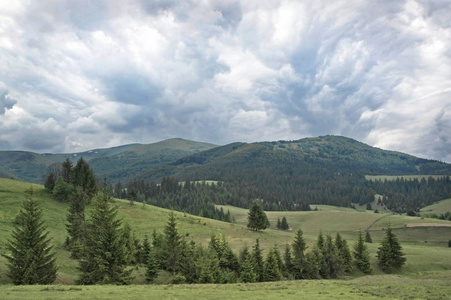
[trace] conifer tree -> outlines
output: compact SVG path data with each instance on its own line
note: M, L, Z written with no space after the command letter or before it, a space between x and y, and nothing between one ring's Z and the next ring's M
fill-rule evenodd
M248 213L248 222L247 227L251 229L256 231L265 229L267 228L268 220L259 201L257 199L253 201Z
M131 226L127 223L125 223L121 231L121 235L122 242L125 246L126 250L126 256L125 261L126 259L127 264L131 265L136 263L136 255L137 251L135 241L136 240L131 228Z
M52 250L52 246L50 246L50 240L46 231L46 227L42 219L43 213L37 202L33 198L33 188L31 187L25 200L22 204L22 208L17 216L11 239L7 241L6 249L12 254L8 255L2 255L7 259L8 275L16 285L29 284L51 284L56 278L55 254Z
M301 229L298 229L295 235L295 238L292 244L293 256L293 260L292 260L294 275L295 279L300 279L304 278L305 257L304 253L306 249L307 248L306 243L303 237L303 233Z
M257 277L256 273L254 271L254 266L253 261L251 256L249 254L244 260L241 267L240 280L242 282L248 283L255 282Z
M155 250L151 247L147 253L146 268L146 274L145 274L147 283L148 282L152 282L156 275L157 277L159 264L157 260Z
M256 239L256 243L253 248L252 255L253 262L254 266L254 271L256 274L256 279L258 282L262 282L264 278L264 264L262 251L259 244L259 239Z
M406 260L402 251L402 247L399 243L397 236L393 232L391 226L389 225L386 230L385 235L377 252L377 256L379 265L381 269L385 272L390 272L395 271L401 268L404 264Z
M283 216L280 227L283 230L287 230L289 229L289 225L285 216Z
M88 200L88 196L81 187L77 187L72 195L71 194L70 200L69 215L68 213L66 226L69 236L69 248L71 251L71 258L80 258L84 247L86 235L85 208L85 206Z
M327 275L323 278L336 278L342 269L343 265L341 259L339 255L336 247L331 236L327 235L325 240L323 250L322 248L323 259L326 268L322 275L324 274Z
M368 230L366 232L365 238L365 242L368 243L372 243L372 239L370 234Z
M352 261L352 256L346 240L345 240L341 237L340 233L337 233L335 241L335 245L337 249L338 253L339 256L345 272L350 272L353 270Z
M72 170L72 176L71 181L74 186L81 186L88 196L90 200L97 192L98 188L97 183L97 179L94 172L90 167L88 163L81 157L77 162L75 166ZM102 192L105 193L105 190Z
M277 281L281 278L279 266L277 259L276 254L272 248L268 253L266 257L266 259L264 263L264 271L263 280L266 281Z
M177 225L175 214L171 212L166 226L164 231L165 237L164 241L165 257L165 264L166 268L174 274L178 271L179 258L181 250L182 239L176 227Z
M72 193L74 189L73 185L69 183L66 183L63 179L63 177L59 176L55 182L55 184L52 192L56 200L60 201L61 202L66 202L69 200Z
M279 229L281 229L281 221L279 216L278 218L276 228Z
M293 268L292 258L291 254L290 245L286 244L285 246L284 257L284 261L285 269L287 273L286 275L291 274L294 272L294 266ZM287 275L286 277L288 277Z
M364 242L363 235L361 231L359 231L358 236L358 238L354 246L354 250L353 254L356 267L361 271L368 274L372 272L372 269L370 263L369 253L367 247Z
M126 270L127 258L125 245L123 244L121 230L121 221L116 218L117 214L117 208L110 206L109 201L110 199L108 193L101 191L94 199L95 206L91 216L91 220L87 224L87 234L84 254L80 262L80 269L82 273L77 282L79 284L129 284L132 279L130 275L131 271Z

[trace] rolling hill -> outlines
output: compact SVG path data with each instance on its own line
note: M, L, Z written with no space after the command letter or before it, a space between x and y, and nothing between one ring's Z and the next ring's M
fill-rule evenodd
M216 145L191 141L180 139L171 139L151 144L132 144L109 148L99 149L95 149L83 152L58 154L45 153L41 154L31 152L19 151L0 151L0 177L11 178L37 183L43 183L47 168L53 163L61 163L68 157L74 164L81 156L89 163L99 178L108 177L111 182L124 181L129 177L145 170L159 165L168 163L195 153L216 147Z
M451 233L450 222L441 220L385 214L378 214L350 209L318 205L319 211L303 212L266 212L273 225L278 217L286 216L291 227L292 231L282 231L271 228L261 232L250 231L246 226L246 218L247 210L228 206L237 221L233 224L199 217L183 213L176 213L179 232L187 239L206 246L212 235L222 232L235 252L246 246L252 247L258 237L265 254L275 243L281 247L293 241L295 231L300 228L304 230L304 236L310 248L313 244L319 232L334 235L340 231L351 247L355 243L357 229L368 229L373 237L373 243L368 245L375 274L382 274L376 265L376 252L383 235L382 229L390 223L395 230L406 254L407 261L402 273L414 276L428 272L442 272L451 270L451 252L445 247ZM57 283L73 283L78 274L77 261L69 258L69 252L63 247L67 234L65 226L68 204L55 201L42 186L33 184L35 199L41 202L44 210L44 218L57 253L57 263L59 267ZM115 199L115 204L119 210L119 217L131 226L137 238L143 239L146 234L150 235L155 230L162 233L167 222L169 210L148 205L138 204L131 206L125 201ZM11 233L15 217L25 196L25 190L30 188L30 183L0 178L0 222L2 230L0 232L0 253L5 253L5 244ZM0 283L9 282L5 276L6 268L4 258L0 256ZM137 267L135 283L143 283L142 271ZM87 207L89 218L91 207Z

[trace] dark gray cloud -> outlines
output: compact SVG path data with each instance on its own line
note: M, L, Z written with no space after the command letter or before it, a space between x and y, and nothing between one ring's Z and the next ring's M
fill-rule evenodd
M39 2L17 1L0 6L0 78L0 147L4 149L69 152L136 142L152 142L167 138L178 137L222 144L230 142L291 139L328 134L346 135L382 148L402 151L424 157L450 161L450 133L451 40L451 4L447 1L417 0L356 2L352 1L200 1L196 0L184 1L83 1L68 0Z
M6 90L2 91L0 87L0 115L4 114L5 113L7 109L10 109L18 102L10 97L9 97L8 93Z

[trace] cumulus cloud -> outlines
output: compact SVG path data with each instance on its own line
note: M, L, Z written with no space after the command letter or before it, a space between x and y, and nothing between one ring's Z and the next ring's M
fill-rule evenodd
M444 1L416 0L366 2L362 1L203 1L137 0L115 1L50 1L43 3L23 0L0 7L0 148L61 152L70 152L134 142L148 143L171 137L179 137L221 144L230 142L290 139L329 134L346 135L379 147L450 162L451 82L451 3Z

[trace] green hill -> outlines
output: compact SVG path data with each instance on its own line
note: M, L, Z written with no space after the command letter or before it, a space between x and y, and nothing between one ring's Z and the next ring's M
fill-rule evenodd
M246 226L246 218L247 210L227 206L236 220L234 224L198 217L182 213L176 213L179 231L187 240L206 245L214 233L222 232L234 250L237 251L246 245L252 247L258 237L264 252L277 243L280 247L293 241L293 232L300 227L304 230L307 243L311 247L320 231L334 235L339 231L353 246L356 236L356 231L360 229L369 229L375 243L369 245L372 261L376 274L382 273L376 266L376 252L383 233L382 229L391 223L403 246L407 257L407 262L402 272L406 274L416 274L420 272L451 270L451 253L446 245L451 234L451 222L432 219L426 219L387 214L377 214L327 206L318 206L320 210L309 212L266 212L273 227L261 232L249 231ZM57 252L57 262L59 269L57 283L73 283L77 275L77 261L69 258L69 253L63 247L66 235L65 225L68 205L54 200L41 185L33 184L36 200L42 202L44 213L44 219L47 224ZM127 201L115 200L121 218L130 224L137 237L142 239L145 234L151 234L154 229L161 232L166 224L169 211L148 205L136 204L131 208ZM32 184L8 179L0 179L0 225L0 253L5 253L5 243L10 236L14 219L25 196L25 192ZM281 231L274 229L277 218L285 215L293 231ZM0 257L0 283L9 282L5 275L6 269L4 257ZM142 271L136 270L136 282L143 282Z
M151 144L132 144L109 148L88 150L84 152L57 154L46 153L42 154L22 151L0 151L0 177L13 178L30 182L39 183L43 183L48 166L53 163L62 162L68 157L74 164L81 156L85 159L95 171L99 178L108 177L110 182L125 181L131 176L148 169L163 164L169 163L186 156L216 147L216 145L185 140L175 138Z

